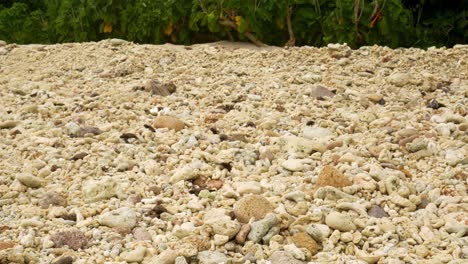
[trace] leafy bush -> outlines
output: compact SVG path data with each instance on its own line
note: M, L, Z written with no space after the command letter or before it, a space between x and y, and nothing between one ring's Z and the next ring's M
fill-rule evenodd
M345 42L354 47L377 44L398 47L442 45L451 46L457 43L467 43L468 24L463 0L454 0L447 3L437 0L374 0L373 2L361 0L172 0L5 0L0 5L0 38L9 42L24 43L44 43L96 41L107 38L121 38L140 43L164 43L168 42L186 44L227 39L231 40L250 41L258 44L281 45L305 45L322 46L328 43Z

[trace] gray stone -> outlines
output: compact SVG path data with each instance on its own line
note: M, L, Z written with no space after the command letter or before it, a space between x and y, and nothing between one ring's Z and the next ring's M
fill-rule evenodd
M114 38L115 39L110 39L110 44L113 46L119 46L128 42L125 40Z
M251 229L248 235L248 239L253 242L257 243L262 240L263 237L267 234L270 229L278 223L278 221L277 217L273 214L268 214L264 219L254 222L251 225Z

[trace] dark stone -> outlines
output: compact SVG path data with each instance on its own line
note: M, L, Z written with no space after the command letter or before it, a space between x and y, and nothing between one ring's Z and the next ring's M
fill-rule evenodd
M433 109L438 109L442 107L445 107L445 105L441 103L440 103L435 99L430 100L427 104L427 107Z
M368 215L372 217L379 218L388 217L388 215L384 210L384 209L377 205L372 205L370 209L368 211Z
M52 264L72 264L73 262L73 258L70 256L63 256L58 259L52 262Z
M87 156L89 154L85 152L81 152L76 154L70 159L75 161L77 160L80 160Z
M58 232L51 236L51 239L54 243L55 247L62 247L67 246L71 249L76 250L85 248L88 242L88 240L85 236L83 232L79 231L65 231L61 232Z

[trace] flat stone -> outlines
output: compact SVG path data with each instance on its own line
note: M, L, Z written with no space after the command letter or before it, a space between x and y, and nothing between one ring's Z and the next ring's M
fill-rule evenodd
M285 161L280 165L284 168L290 171L303 171L305 167L302 161L298 159L289 159Z
M119 227L128 228L132 229L136 224L137 222L137 218L136 214L133 209L127 207L123 207L117 209L113 211L107 212L103 214L99 217L99 223L106 226L111 227Z
M253 181L249 181L247 182L238 182L234 183L236 190L240 195L249 194L260 194L262 191L261 183Z
M272 253L268 260L272 263L270 264L305 264L306 262L299 260L293 257L291 253L284 251L276 251Z
M16 176L16 179L24 185L31 188L38 188L42 186L42 184L43 184L41 179L32 175L28 173L21 173Z
M126 40L114 38L115 39L111 39L109 40L111 45L114 46L119 46L123 44L128 43Z
M317 85L313 87L312 88L310 91L310 96L315 98L317 99L332 98L336 95L331 91L325 87L320 85Z
M330 228L338 230L345 232L356 230L356 226L353 222L351 217L349 215L337 212L331 212L327 216L326 215L325 222Z
M235 203L234 208L234 214L237 220L242 223L247 223L252 217L256 220L263 219L268 213L273 212L273 207L271 203L267 199L262 196L258 195L249 195L251 196L244 197Z
M169 116L157 116L153 123L153 127L158 128L166 128L178 131L182 130L185 126L184 122L177 118Z
M199 261L199 264L219 264L223 263L227 264L228 262L228 258L223 253L216 251L203 251L198 253L197 257Z
M150 234L145 228L141 227L138 227L134 228L132 232L133 232L133 237L134 235L135 240L142 241L151 241L152 239L151 235Z
M151 258L151 260L147 263L150 264L173 264L178 255L177 251L170 249L166 249L158 255Z

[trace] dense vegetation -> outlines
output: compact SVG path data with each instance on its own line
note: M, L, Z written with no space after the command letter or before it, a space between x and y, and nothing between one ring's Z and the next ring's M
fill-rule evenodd
M170 43L186 44L222 40L232 40L251 41L258 44L264 43L272 45L306 45L321 46L332 42L347 43L353 47L376 44L394 47L406 47L451 46L457 43L466 43L468 35L467 7L463 3L467 0L375 0L371 1L357 0L2 0L0 4L0 39L17 43L44 43L96 41L107 38L121 38L140 43Z

